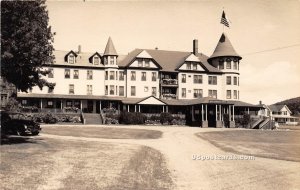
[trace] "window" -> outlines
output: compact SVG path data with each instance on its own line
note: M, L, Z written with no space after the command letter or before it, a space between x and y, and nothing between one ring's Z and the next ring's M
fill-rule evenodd
M150 60L149 59L145 59L145 67L150 67Z
M136 80L136 72L135 71L131 71L131 80L134 81Z
M237 85L237 77L234 77L234 85Z
M182 98L186 98L186 88L182 88Z
M74 103L74 107L80 108L81 106L81 104L79 100L75 100Z
M108 95L108 85L105 85L105 95Z
M152 96L156 96L156 87L152 87Z
M92 95L92 85L87 85L87 95Z
M231 90L227 90L226 97L227 99L231 99Z
M152 81L156 81L157 76L156 72L152 72Z
M53 69L48 69L49 73L48 74L48 78L54 78L54 73Z
M237 77L237 83L239 87L239 77Z
M104 59L104 64L107 65L108 65L108 61L106 56Z
M224 61L223 60L219 60L219 69L224 69Z
M93 78L93 71L91 70L87 70L87 78L88 80L92 80Z
M114 71L110 71L110 78L109 76L110 80L114 80Z
M149 89L146 85L144 88L144 92L148 92Z
M27 105L27 100L22 100L21 104L22 102L22 105Z
M48 100L47 103L47 108L53 108L53 101L52 100Z
M79 79L79 71L78 70L74 70L73 77L75 79Z
M141 80L144 81L146 81L146 72L142 72Z
M110 56L110 65L114 65L114 56Z
M217 90L209 90L208 92L208 96L213 98L217 98Z
M182 83L186 83L186 74L182 74Z
M116 76L116 80L118 80L118 71L116 71L115 74Z
M227 76L226 79L226 83L227 85L231 85L231 76Z
M213 85L217 85L217 76L209 76L208 79L208 84Z
M237 61L234 61L233 64L233 69L237 70Z
M233 98L236 99L237 99L237 90L234 90Z
M197 63L193 63L193 70L197 70Z
M136 87L135 86L131 86L131 96L135 96L136 94Z
M74 64L75 62L75 56L73 55L69 55L68 60L68 61L70 64Z
M124 96L124 86L119 86L119 96Z
M114 95L114 85L110 85L109 95L110 93L110 95Z
M100 63L100 58L97 56L95 56L93 60L94 64L95 65L99 65Z
M70 69L65 69L65 78L68 79L70 78Z
M108 71L105 71L105 80L108 80Z
M72 107L73 106L73 102L71 100L67 100L66 103L67 107Z
M124 71L119 71L119 79L120 81L124 81Z
M230 60L226 60L226 69L231 69L231 60L229 59Z
M203 90L201 89L194 89L194 98L202 98L202 96Z
M142 59L138 59L138 67L143 67L143 63Z
M191 70L191 63L186 63L186 66L187 70Z
M70 84L69 87L69 94L74 94L74 84Z
M54 88L52 87L48 87L48 93L53 93Z
M201 84L202 82L202 75L194 75L194 83Z

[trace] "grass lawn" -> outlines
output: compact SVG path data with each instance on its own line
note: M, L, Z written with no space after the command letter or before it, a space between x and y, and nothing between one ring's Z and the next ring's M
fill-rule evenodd
M161 137L162 136L162 132L161 131L142 129L132 129L120 128L116 128L108 127L110 128L98 127L74 126L48 126L46 127L42 127L42 133L58 135L66 136L85 137L101 138L116 139L156 139Z
M1 180L0 189L101 189L173 189L174 186L164 159L160 152L145 146L111 143L91 142L93 141L61 140L37 137L32 138L24 137L15 137L16 139L9 144L2 144L0 148L1 156L0 176Z
M195 134L199 137L209 141L216 146L226 151L247 155L252 155L260 157L270 158L283 160L296 161L300 162L300 130L292 131L280 131L258 130L228 130L226 131L207 132Z

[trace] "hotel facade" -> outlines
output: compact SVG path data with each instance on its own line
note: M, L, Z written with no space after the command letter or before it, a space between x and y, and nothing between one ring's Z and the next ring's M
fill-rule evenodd
M231 126L234 127L234 115L239 114L243 111L257 111L259 107L240 101L240 64L242 57L237 54L226 34L222 33L214 52L210 57L198 52L198 41L194 39L192 52L157 50L159 49L136 49L125 55L118 54L111 38L108 39L104 53L94 52L82 52L80 45L77 51L54 51L55 61L46 67L50 72L45 79L56 84L54 88L45 88L41 90L36 86L27 93L18 92L18 97L23 106L35 106L39 108L59 111L69 107L76 107L84 113L100 113L105 108L114 108L120 111L151 113L168 112L174 114L185 114L191 124L204 127L223 127L223 114L229 114Z

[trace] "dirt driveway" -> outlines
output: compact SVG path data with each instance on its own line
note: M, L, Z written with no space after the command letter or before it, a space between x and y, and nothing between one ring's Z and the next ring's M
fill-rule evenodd
M167 165L170 171L178 190L207 189L273 189L299 189L300 185L300 162L295 162L271 159L255 157L255 160L230 160L234 154L225 152L206 141L195 136L195 133L220 130L227 130L225 129L208 129L181 127L146 127L146 129L152 129L162 131L164 135L159 139L107 139L51 135L53 134L41 134L42 137L48 138L76 140L89 141L108 142L143 145L151 147L160 151L165 157L167 161ZM215 155L222 156L230 156L228 157L217 157L224 160L202 160L203 156L207 158L216 158ZM145 129L145 127L131 126L117 126L121 128L128 128ZM198 159L194 160L196 155Z

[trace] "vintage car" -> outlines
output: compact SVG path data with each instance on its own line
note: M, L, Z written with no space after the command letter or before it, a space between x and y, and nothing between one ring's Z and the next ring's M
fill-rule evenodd
M27 135L38 135L41 130L41 129L40 125L32 120L33 119L26 118L24 114L20 113L12 113L1 111L1 136L4 135L22 135L20 136Z

